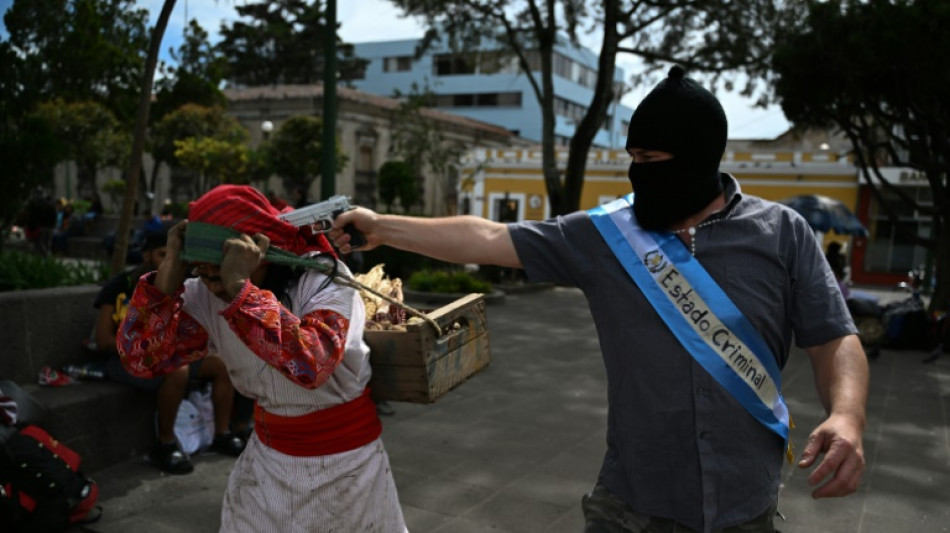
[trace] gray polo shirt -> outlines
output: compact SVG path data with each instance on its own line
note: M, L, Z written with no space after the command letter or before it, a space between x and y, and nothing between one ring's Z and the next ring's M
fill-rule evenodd
M699 531L711 531L746 522L764 513L777 501L784 451L782 439L758 422L684 350L604 242L585 211L546 221L527 221L509 225L510 234L529 279L577 286L586 295L599 337L608 380L608 448L598 480L639 513L673 519ZM801 216L785 206L742 194L734 177L723 174L727 203L720 220L696 231L696 258L760 333L780 366L785 366L793 339L800 346L815 346L856 331L841 293L811 229Z

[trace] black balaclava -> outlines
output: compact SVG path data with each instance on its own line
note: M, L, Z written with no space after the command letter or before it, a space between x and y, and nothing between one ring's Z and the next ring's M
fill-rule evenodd
M665 161L630 164L629 177L635 194L634 211L640 226L650 230L662 230L700 211L721 193L722 186L719 174L719 164L725 149L727 137L727 120L723 109L715 96L692 79L685 77L682 67L674 66L670 70L666 79L661 82L647 95L634 112L629 125L626 147L661 151L673 154L673 158Z

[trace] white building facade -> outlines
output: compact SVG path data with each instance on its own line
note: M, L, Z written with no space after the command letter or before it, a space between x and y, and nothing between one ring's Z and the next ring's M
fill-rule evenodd
M427 89L436 95L436 107L441 110L498 125L526 139L540 144L542 137L541 107L527 76L521 72L516 59L499 55L490 49L454 53L447 45L436 43L420 57L414 57L421 39L354 43L355 55L368 61L363 78L352 81L356 89L380 95L391 96L396 92L408 95L415 85L420 90ZM554 56L555 136L557 145L567 145L593 96L597 72L597 55L588 49L558 44ZM609 106L607 119L594 139L594 148L622 148L626 139L627 128L633 109L619 104L623 86L624 71L615 67L614 78L616 99ZM538 54L529 52L528 58L536 79L540 81L540 60Z

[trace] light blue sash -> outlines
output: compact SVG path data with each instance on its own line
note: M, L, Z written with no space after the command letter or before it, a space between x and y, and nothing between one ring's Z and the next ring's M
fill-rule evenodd
M787 407L781 394L781 374L775 360L762 337L699 263L673 233L657 233L644 230L636 222L632 208L633 194L588 211L590 218L620 262L683 346L706 371L725 388L760 422L788 442L789 418Z

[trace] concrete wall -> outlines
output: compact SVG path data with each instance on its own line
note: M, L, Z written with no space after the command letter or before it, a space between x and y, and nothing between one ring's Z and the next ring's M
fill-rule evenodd
M95 317L95 311L92 304L100 288L97 284L80 286L6 292L0 293L0 316L4 326L0 330L0 377L20 383L36 383L40 369L47 365L57 369L66 364L83 362L84 355L82 341L90 335Z

